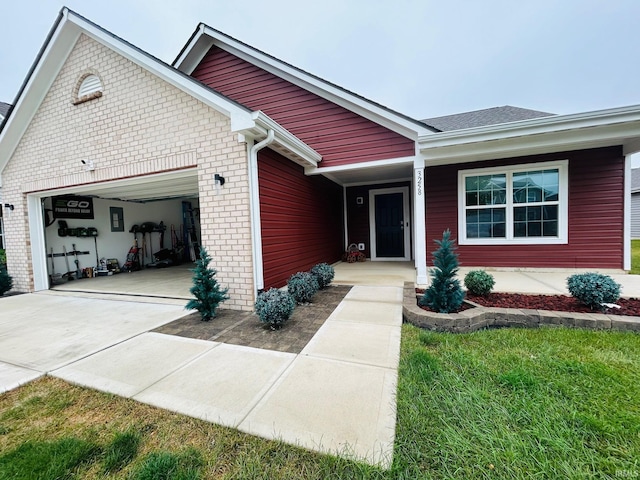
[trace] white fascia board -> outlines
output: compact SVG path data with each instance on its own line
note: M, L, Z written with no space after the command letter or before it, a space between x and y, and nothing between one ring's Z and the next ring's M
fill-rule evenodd
M439 133L428 137L422 137L419 141L421 155L425 158L427 164L434 165L467 161L471 159L475 161L521 155L556 152L607 146L633 144L640 136L640 106L634 106L608 110L570 115L559 117L549 117L493 126Z
M0 134L0 172L3 171L51 86L80 35L80 31L75 27L62 28L67 20L66 15L68 11L64 9L61 20L49 40L38 63L34 66L27 83L24 87L20 96L15 102L12 113Z
M329 167L315 167L305 168L305 175L325 175L337 172L341 172L353 170L360 170L370 168L408 164L406 165L413 164L415 160L415 157L400 157L402 158L387 159L365 162Z
M552 116L488 126L465 129L422 136L418 140L421 149L482 142L503 139L587 128L607 126L635 122L640 122L640 105L632 106L613 109L559 116ZM639 130L635 136L640 136Z
M256 111L251 114L252 119L258 127L264 129L265 133L269 130L273 130L275 134L275 142L305 161L306 164L311 167L317 167L318 163L322 160L322 156L315 150L272 119L262 111Z
M62 18L50 39L28 82L17 101L12 114L0 135L0 171L3 170L56 77L63 66L81 34L85 34L153 74L231 119L232 127L239 130L253 123L250 111L236 104L225 97L205 87L155 58L137 49L64 7L62 11Z
M189 76L199 64L206 54L214 44L214 39L210 36L204 34L205 25L201 23L192 37L172 64L176 68Z
M81 28L85 34L138 65L153 74L228 117L240 117L244 115L249 116L250 112L222 95L198 84L196 81L183 74L172 67L118 39L102 29L69 11L69 18Z
M197 65L196 58L199 63L214 43L230 53L298 86L347 109L382 126L413 140L417 140L418 136L426 136L435 133L426 126L421 125L372 102L340 88L310 74L304 72L217 31L205 25L201 25L201 31L197 33L174 64L180 70L187 74L191 74ZM210 36L214 42L202 41L201 35Z

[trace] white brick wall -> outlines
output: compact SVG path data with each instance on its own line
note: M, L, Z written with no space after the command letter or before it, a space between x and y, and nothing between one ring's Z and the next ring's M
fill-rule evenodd
M3 173L3 198L16 206L15 210L5 217L6 240L10 270L17 290L33 291L33 276L28 240L29 236L25 194L70 186L197 166L198 170L202 232L202 242L212 257L219 281L229 288L230 298L225 307L251 310L254 300L246 145L238 142L236 135L231 133L229 119L93 40L82 35L45 98ZM78 81L87 72L98 73L105 88L101 98L76 105L72 104ZM228 179L220 195L213 196L213 177L216 172ZM94 159L95 172L85 172L81 159Z

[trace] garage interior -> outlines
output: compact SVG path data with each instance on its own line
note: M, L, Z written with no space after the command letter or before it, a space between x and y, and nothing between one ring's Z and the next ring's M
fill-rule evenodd
M122 295L145 296L188 299L192 280L192 270L201 238L200 227L197 170L193 170L170 174L149 176L88 186L81 190L58 192L42 198L46 252L50 289L55 290Z

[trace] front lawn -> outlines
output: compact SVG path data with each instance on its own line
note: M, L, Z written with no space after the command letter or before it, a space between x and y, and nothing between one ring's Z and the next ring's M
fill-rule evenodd
M77 477L91 479L194 478L211 479L234 478L296 479L363 478L386 479L496 478L505 479L549 478L632 478L640 476L640 334L556 328L488 330L462 335L432 333L404 324L398 388L398 413L394 462L390 471L306 451L113 396L69 385L57 379L46 378L0 396L0 479Z
M640 274L640 240L631 240L631 269L630 274Z

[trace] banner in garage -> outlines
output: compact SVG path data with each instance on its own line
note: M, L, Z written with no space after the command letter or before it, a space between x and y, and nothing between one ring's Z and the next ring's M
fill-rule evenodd
M93 199L91 197L71 196L58 196L52 198L54 217L57 218L82 219L94 219Z

